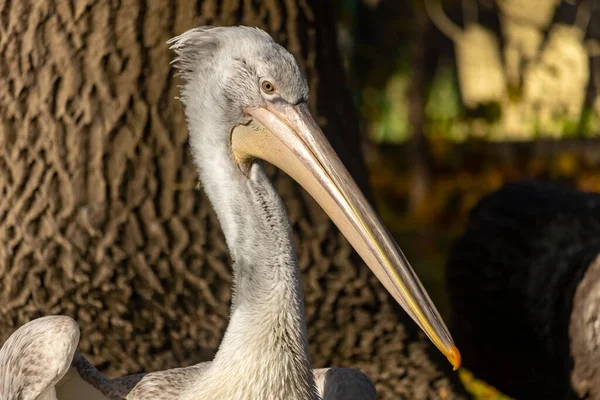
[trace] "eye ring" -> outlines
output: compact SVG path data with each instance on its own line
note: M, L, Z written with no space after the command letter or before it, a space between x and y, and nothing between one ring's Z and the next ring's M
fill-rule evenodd
M273 84L269 81L265 80L266 81L263 81L261 85L262 89L265 93L273 93L275 90L275 88Z

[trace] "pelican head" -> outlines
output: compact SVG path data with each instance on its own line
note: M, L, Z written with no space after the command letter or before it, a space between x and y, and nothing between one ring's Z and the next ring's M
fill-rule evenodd
M460 365L460 355L444 323L424 288L400 249L355 183L311 115L308 106L309 92L307 82L293 56L260 29L241 27L203 27L189 31L169 41L177 54L176 63L184 82L181 92L190 131L190 146L207 194L214 206L229 207L229 212L220 214L219 218L234 260L236 256L232 242L241 240L238 227L244 218L240 205L223 193L233 176L240 180L252 179L255 162L262 159L284 171L302 186L319 204L339 228L368 266L391 294L456 368ZM226 175L220 169L228 169Z

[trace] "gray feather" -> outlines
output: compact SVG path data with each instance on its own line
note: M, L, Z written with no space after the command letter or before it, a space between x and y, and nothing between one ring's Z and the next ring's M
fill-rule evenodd
M79 341L79 328L74 320L65 316L47 316L32 321L22 326L9 337L0 350L0 400L34 400L53 391L56 384L68 371L75 351Z

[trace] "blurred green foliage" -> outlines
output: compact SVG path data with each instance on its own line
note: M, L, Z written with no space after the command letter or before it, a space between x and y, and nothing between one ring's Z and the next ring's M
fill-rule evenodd
M409 140L413 131L408 113L409 87L415 66L413 52L415 11L423 2L418 0L403 2L404 7L390 6L391 0L336 0L338 6L340 46L354 86L354 93L368 139L376 143L398 144ZM507 96L505 102L485 105L473 110L465 107L462 102L458 80L456 61L453 57L452 42L438 34L429 36L435 40L426 42L430 52L439 53L439 59L432 60L432 54L428 55L428 68L433 68L424 85L426 100L425 116L426 120L425 134L431 138L462 142L470 138L498 141L518 139L528 141L548 137L589 138L600 137L600 106L596 110L587 102L578 120L559 113L553 116L551 123L545 125L546 132L534 118L530 123L523 123L523 132L516 136L508 136L503 132L501 120L507 106L519 108L523 98L523 85L506 85ZM460 12L460 2L445 2L457 6ZM398 15L389 15L394 11ZM590 86L593 81L590 76Z
M440 65L433 78L426 103L425 113L428 123L427 132L431 137L448 139L459 142L464 141L468 136L468 128L466 124L460 120L464 111L462 105L458 88L458 83L455 69L451 61L446 61Z
M459 375L462 381L474 397L475 400L511 400L511 398L502 394L492 387L479 380L475 378L471 372L463 368L459 371Z
M390 143L395 144L405 142L410 136L411 132L406 95L409 83L409 75L399 71L388 79L383 90L379 90L373 87L367 87L363 89L362 96L363 102L361 106L363 113L373 117L370 120L367 128L368 136L371 140L377 143Z

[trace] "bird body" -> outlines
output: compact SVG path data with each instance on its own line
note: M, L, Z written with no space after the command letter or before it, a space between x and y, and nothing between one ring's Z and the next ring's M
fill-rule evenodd
M469 354L468 368L479 377L513 398L542 398L547 399L600 398L600 339L595 333L600 289L598 274L594 270L600 260L600 194L573 189L554 182L538 180L525 180L508 183L482 198L470 212L468 223L463 234L457 238L449 252L446 269L453 322L458 339ZM513 363L518 356L520 363Z
M187 367L130 376L110 380L102 374L79 353L75 352L79 338L79 330L75 321L68 316L49 316L36 319L26 324L13 333L0 349L0 400L105 400L142 399L163 400L186 399L225 399L282 398L289 399L300 398L284 390L279 391L281 397L273 397L271 391L257 395L266 382L259 371L238 371L230 370L233 374L224 380L218 374L210 376L210 370L220 370L214 362L206 362ZM346 368L314 369L315 385L321 399L328 400L367 400L375 398L375 388L367 376L358 371ZM220 386L212 386L211 381L219 381ZM277 369L266 372L274 377Z
M331 217L383 284L456 367L461 359L441 318L407 261L334 152L308 110L308 86L293 56L261 30L247 27L204 27L187 31L170 42L177 55L175 64L184 82L180 92L188 126L190 147L200 180L222 227L233 263L234 289L229 324L213 362L114 380L106 379L78 353L70 367L61 372L58 400L71 400L69 389L78 387L95 395L100 392L108 399L148 400L253 399L295 400L375 399L375 388L363 373L347 369L313 370L310 358L298 265L289 219L283 204L258 160L269 161L287 173L305 188ZM0 365L0 378L8 376L24 382L30 378L25 370L16 374ZM1 351L15 357L14 339ZM46 379L48 390L53 390L59 379ZM63 364L74 353L62 352ZM76 346L75 336L71 335L71 346Z

